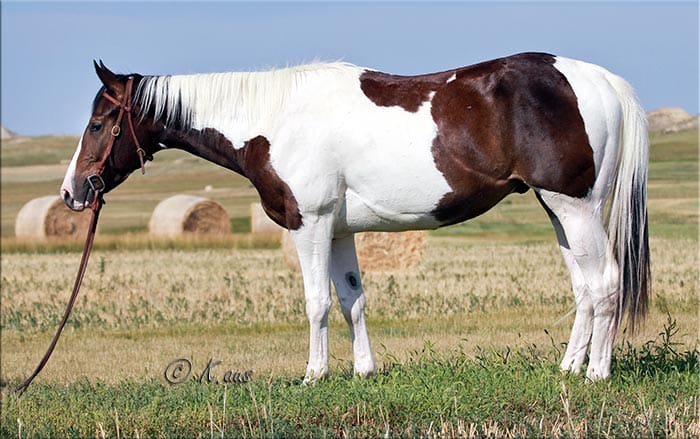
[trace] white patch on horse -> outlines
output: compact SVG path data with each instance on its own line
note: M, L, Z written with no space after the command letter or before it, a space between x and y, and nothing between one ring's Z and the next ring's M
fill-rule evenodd
M447 79L446 84L451 82L455 80L457 77L456 73L455 73Z
M617 165L619 139L615 136L611 137L608 133L619 133L621 121L620 105L615 91L606 78L607 71L598 66L580 61L556 56L555 66L566 78L577 97L578 106L592 150L596 172L596 184L592 191L596 193L594 198L602 199L606 197L613 179L607 177L614 172ZM602 182L606 183L604 187L600 186ZM598 178L601 174L604 178Z
M77 164L78 157L80 153L82 148L83 137L81 134L78 144L77 148L70 162L63 180L60 192L63 199L65 199L65 194L75 194L75 175ZM74 207L78 209L82 207L82 203L73 200Z
M426 101L415 113L399 107L379 107L364 95L359 86L359 76L363 70L357 69L353 81L342 81L336 77L319 75L307 80L308 99L294 101L287 114L294 121L280 127L270 138L271 163L278 174L291 188L302 212L333 208L337 211L335 231L338 236L365 230L398 230L412 228L435 228L440 225L431 214L442 197L452 189L435 164L431 147L437 133L437 127L432 117L430 100ZM326 206L330 199L336 206Z

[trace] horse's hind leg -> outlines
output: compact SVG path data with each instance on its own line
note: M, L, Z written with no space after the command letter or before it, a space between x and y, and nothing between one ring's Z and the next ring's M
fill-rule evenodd
M353 346L354 360L354 372L362 376L366 376L374 372L375 367L366 327L364 310L365 306L365 297L361 281L353 235L333 240L331 258L331 275L336 291L341 309L349 328Z
M569 344L562 363L562 368L573 372L579 372L586 352L586 346L590 338L590 351L587 377L593 380L603 379L609 377L613 342L615 337L618 300L618 266L609 246L603 222L602 213L603 203L589 198L579 199L543 190L537 190L540 200L548 209L557 233L564 257L570 270L576 298L577 312Z
M538 198L547 212L554 228L563 258L569 270L575 299L576 314L566 351L560 366L562 370L578 374L585 360L591 337L593 326L593 306L590 295L587 290L583 274L569 246L563 227L556 216L541 199L538 194Z

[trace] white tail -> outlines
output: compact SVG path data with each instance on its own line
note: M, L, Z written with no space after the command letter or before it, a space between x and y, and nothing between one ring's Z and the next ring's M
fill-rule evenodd
M647 178L649 146L646 116L631 86L621 78L606 71L606 77L617 93L622 109L622 124L620 144L621 149L616 178L612 194L612 201L608 215L608 235L620 268L619 299L617 317L617 329L621 326L623 315L627 310L630 332L634 331L635 327L644 317L647 311L651 280L647 214Z

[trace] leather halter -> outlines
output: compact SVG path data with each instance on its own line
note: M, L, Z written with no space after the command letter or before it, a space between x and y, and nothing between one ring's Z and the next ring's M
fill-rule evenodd
M145 174L145 161L153 159L141 146L135 132L132 116L132 93L134 78L129 76L126 86L124 100L120 101L111 95L105 90L102 94L103 97L115 105L119 107L119 113L116 121L110 132L111 136L104 153L101 159L100 164L95 174L90 175L87 179L89 185L94 192L98 189L103 190L105 186L101 176L114 145L116 139L121 133L121 123L125 113L130 134L136 146L136 151L139 157L140 165L142 174Z

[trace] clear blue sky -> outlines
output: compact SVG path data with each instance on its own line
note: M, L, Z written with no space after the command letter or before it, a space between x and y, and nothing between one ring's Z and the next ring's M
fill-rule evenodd
M687 2L424 2L350 3L242 2L1 2L1 94L2 126L21 134L80 134L86 125L92 100L100 84L93 70L92 59L102 59L108 66L121 73L163 74L266 69L317 60L342 60L389 72L407 74L431 72L525 51L544 51L597 63L630 80L647 110L666 105L679 106L694 114L698 113L698 2Z

